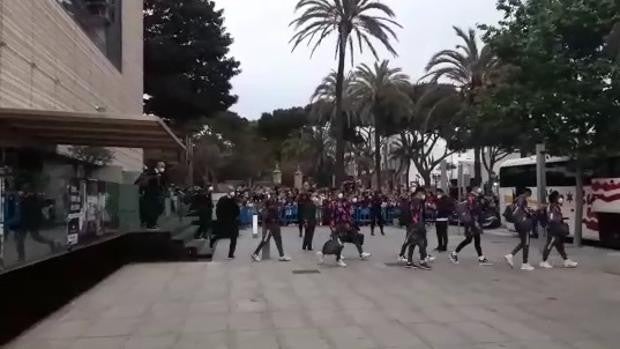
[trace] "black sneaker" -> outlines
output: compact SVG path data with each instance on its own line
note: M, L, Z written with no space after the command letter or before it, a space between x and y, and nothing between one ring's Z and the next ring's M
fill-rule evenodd
M408 262L405 264L405 268L412 269L416 269L418 268L417 265L411 262Z
M427 270L431 270L431 267L426 261L422 261L418 266L420 269Z

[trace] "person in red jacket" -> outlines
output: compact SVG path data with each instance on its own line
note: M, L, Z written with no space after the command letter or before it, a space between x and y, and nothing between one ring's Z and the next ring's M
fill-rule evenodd
M482 229L480 225L480 218L481 210L478 198L481 192L480 188L474 186L468 194L465 202L460 204L464 206L460 216L465 229L465 238L449 256L450 260L455 264L459 264L458 254L462 249L473 241L478 257L478 261L480 265L491 265L490 261L483 254L481 246L481 239ZM463 217L469 217L464 220Z

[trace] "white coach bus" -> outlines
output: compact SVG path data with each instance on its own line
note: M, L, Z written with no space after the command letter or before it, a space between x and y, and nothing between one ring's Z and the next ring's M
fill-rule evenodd
M590 166L584 169L584 197L583 222L583 238L587 240L601 241L605 245L612 247L620 247L620 155L596 162L596 166ZM537 207L536 157L531 157L507 160L500 166L500 182L499 193L500 209L503 210L507 205L511 204L516 193L519 188L530 188L533 194L530 205ZM547 192L557 191L564 197L563 214L570 219L566 222L570 225L571 237L574 231L576 202L575 173L571 162L568 158L548 157L546 161L546 176Z

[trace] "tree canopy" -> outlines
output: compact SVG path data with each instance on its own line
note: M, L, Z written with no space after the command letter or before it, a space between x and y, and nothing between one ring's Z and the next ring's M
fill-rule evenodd
M226 110L237 101L237 96L231 94L230 79L239 73L239 62L229 55L229 48L233 41L224 26L223 10L215 10L215 2L206 0L144 0L144 70L145 92L149 97L145 99L145 111L181 124L203 117L212 117L218 112Z

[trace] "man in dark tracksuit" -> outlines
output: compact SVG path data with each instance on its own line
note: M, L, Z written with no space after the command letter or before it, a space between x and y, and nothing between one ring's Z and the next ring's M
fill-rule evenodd
M410 220L407 225L407 234L404 242L401 248L400 258L402 259L408 247L407 258L407 262L406 266L409 268L418 267L413 262L413 255L416 245L419 249L420 257L420 262L419 267L423 269L430 269L430 266L427 261L426 244L425 211L425 190L422 188L418 188L410 202L409 209L408 207Z
M441 252L447 251L448 241L448 219L452 214L454 210L454 205L452 199L448 196L444 194L443 190L439 189L437 192L437 197L436 206L437 214L435 226L436 226L437 239L438 243L436 251Z
M371 235L374 236L375 225L379 227L381 235L385 235L384 230L384 222L382 212L382 207L383 199L380 192L376 191L370 199L370 225Z
M519 244L508 254L504 256L509 266L514 267L514 263L513 259L515 254L522 250L523 250L523 261L521 266L521 270L530 271L535 268L528 263L529 251L530 235L534 222L532 218L534 214L533 213L528 206L528 199L531 197L532 191L527 187L522 194L518 196L515 202L513 211L514 225L518 233L520 240Z
M272 236L274 238L279 254L279 261L286 262L290 261L292 259L285 255L284 252L282 241L280 225L280 207L276 198L268 197L265 201L265 206L263 210L263 223L264 227L261 241L254 252L251 256L252 260L259 263L261 260L260 254L265 245L269 243Z
M236 248L237 240L239 234L238 221L237 223L240 213L240 209L234 197L234 192L229 195L224 196L218 200L216 207L216 212L218 223L218 227L220 236L230 237L230 242L228 258L233 259Z
M478 257L478 261L480 265L491 265L490 261L483 255L481 247L481 239L482 229L480 226L480 219L481 209L479 203L478 197L480 194L479 188L473 188L467 196L465 203L465 210L470 219L463 222L465 230L465 239L457 246L456 250L450 253L450 260L455 264L459 264L458 254L462 249L473 241Z
M312 201L309 196L305 196L305 200L302 205L303 209L301 213L301 221L305 228L305 234L303 240L302 249L304 250L313 251L312 245L314 233L316 225L316 213L317 207L316 202L318 199L314 197Z
M305 204L308 197L307 195L302 193L298 195L297 200L297 208L299 236L300 238L303 236L304 222L304 218L303 214L304 210L304 204Z

